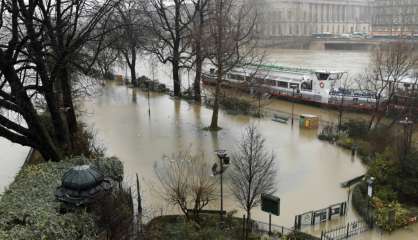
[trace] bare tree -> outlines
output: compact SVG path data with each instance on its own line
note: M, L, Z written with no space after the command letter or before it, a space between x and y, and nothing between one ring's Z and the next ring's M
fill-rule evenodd
M204 31L209 27L207 26L208 20L208 10L209 0L194 0L192 1L195 13L191 16L193 17L190 32L191 30L191 43L192 51L191 55L194 56L194 60L195 76L193 85L194 99L199 102L201 101L201 84L202 70L203 62L207 56L206 47L205 40L208 36L207 35L207 31Z
M97 60L97 66L101 76L102 77L109 80L112 75L112 69L115 65L119 56L118 57L118 52L114 49L110 47L109 47L105 49L98 55Z
M338 133L339 133L342 127L344 114L344 111L346 107L346 100L347 94L349 94L353 95L352 90L354 83L353 79L348 76L345 76L347 77L341 79L339 85L338 93L336 97L338 113L338 124L337 129Z
M98 51L92 52L93 57L87 59L84 47L88 41L98 41L103 34L94 35L92 33L107 16L113 5L113 1L109 0L99 3L93 0L73 1L28 1L19 0L15 1L1 1L1 19L2 41L0 59L1 63L0 106L2 112L13 112L8 117L3 113L1 117L0 135L14 142L39 150L46 160L60 161L63 152L71 154L73 145L78 131L75 111L73 102L72 69L87 69L83 66L91 66L97 56ZM46 112L41 118L38 107L34 106L34 101L46 104ZM47 123L50 116L53 127L47 129Z
M372 57L372 62L370 67L364 78L364 81L360 84L365 89L375 93L375 102L373 107L372 116L369 122L369 129L378 125L391 105L398 90L399 85L404 78L411 74L411 70L416 66L418 59L414 52L415 48L414 45L399 41L394 43L383 44L377 47L374 51Z
M235 67L248 65L254 62L256 42L255 39L255 29L257 17L256 9L249 1L227 0L215 0L209 3L208 17L209 15L209 27L210 37L208 41L210 45L209 50L210 53L209 58L216 69L216 78L214 98L213 113L209 130L218 130L219 99L221 91L221 86L227 73Z
M172 69L172 75L174 87L174 96L181 96L181 91L180 70L186 67L190 57L187 53L189 40L189 33L188 29L191 21L195 18L191 15L195 14L189 9L188 0L175 0L168 2L164 0L149 0L149 4L144 6L149 22L149 30L152 38L149 44L147 44L147 50L156 56L164 64L168 62L171 63Z
M199 215L202 209L217 198L216 192L215 181L210 175L210 171L211 167L205 159L203 155L194 156L187 152L180 152L170 157L165 156L162 161L154 165L154 170L161 185L163 192L161 193L163 197L168 203L179 207L186 217L189 220L193 219L199 222Z
M143 14L143 6L144 2L141 0L124 0L118 5L117 10L117 14L114 19L117 26L120 26L120 28L112 34L115 34L113 47L119 51L130 70L131 82L134 86L138 86L138 83L136 75L136 68L137 56L140 49L144 46L145 42L145 32L144 28L145 20L145 14Z
M261 200L261 194L273 194L276 190L276 183L275 179L277 174L277 169L275 163L275 158L272 153L268 153L265 147L265 140L258 131L255 125L251 125L246 128L238 148L238 151L232 155L232 168L230 172L231 182L231 191L234 197L245 211L247 214L247 225L248 227L251 220L251 210L259 205Z

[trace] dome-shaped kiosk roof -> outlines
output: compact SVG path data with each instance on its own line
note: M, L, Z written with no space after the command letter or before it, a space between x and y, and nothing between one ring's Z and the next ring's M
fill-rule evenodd
M100 184L104 179L104 175L94 168L89 165L81 165L73 167L64 174L62 178L62 186L69 189L78 190L83 190L92 188Z
M62 185L56 189L55 195L58 200L68 203L73 204L77 206L89 203L95 200L106 192L112 188L111 180L104 177L102 173L93 167L89 165L79 165L71 168L63 175L62 180Z

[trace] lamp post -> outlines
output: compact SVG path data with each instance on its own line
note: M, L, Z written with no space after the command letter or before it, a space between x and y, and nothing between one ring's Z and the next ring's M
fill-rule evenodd
M291 119L291 125L293 128L294 122L294 102L295 92L296 86L294 85L290 85L290 86L292 89L292 104Z
M367 212L369 224L372 228L373 226L373 218L371 212L370 214L371 201L373 194L373 183L375 179L374 177L370 177L367 181L368 185L368 190L367 195L368 193L368 199Z
M220 204L220 208L221 226L223 223L223 217L224 219L223 212L224 212L223 207L223 172L227 169L223 167L225 166L226 167L229 165L230 161L229 157L227 154L226 150L218 150L214 152L216 153L219 160L219 164L220 166L219 170L218 167L216 163L213 165L212 170L214 176L216 175L220 175L220 191L221 197Z
M402 168L406 157L407 157L409 151L411 146L412 138L412 133L413 121L409 120L406 116L404 120L400 120L399 123L403 128L403 151L401 160Z

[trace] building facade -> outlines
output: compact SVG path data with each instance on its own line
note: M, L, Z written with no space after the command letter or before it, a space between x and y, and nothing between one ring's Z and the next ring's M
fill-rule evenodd
M398 36L396 37L405 36L413 36L418 34L418 0L374 0L374 14L372 22L373 28L371 33L375 36Z
M311 36L316 33L323 33L340 34L358 32L363 32L368 33L371 31L372 7L372 3L368 0L259 0L258 8L260 15L260 21L258 26L260 34L266 38L270 37L293 36Z

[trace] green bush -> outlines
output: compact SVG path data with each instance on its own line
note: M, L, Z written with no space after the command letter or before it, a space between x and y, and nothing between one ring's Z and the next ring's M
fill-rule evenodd
M368 132L368 124L364 121L353 120L349 120L349 121L342 124L341 129L347 133L349 137L354 138L364 138L367 136Z
M375 192L375 196L385 202L390 202L394 201L398 199L398 195L391 187L387 186L379 186Z
M249 99L237 97L225 96L221 98L220 99L220 106L224 109L230 113L241 114L250 114L255 111L255 108Z
M338 145L342 147L347 149L351 149L354 143L354 140L352 138L344 136L340 137L337 141L337 145Z
M395 201L390 203L384 204L386 203L380 202L379 198L374 200L376 207L375 216L376 224L381 228L386 231L391 232L404 226L408 225L408 219L410 218L408 210L402 207L400 203Z
M361 182L354 187L352 195L352 203L353 207L357 212L364 220L368 220L368 208L369 200L367 194L367 183L365 182Z
M71 212L60 213L61 203L56 200L54 194L55 189L60 185L62 176L65 171L76 164L81 159L70 159L62 162L49 162L33 165L25 165L16 176L15 181L10 185L8 190L3 194L0 200L0 239L13 239L17 240L38 239L52 239L57 240L80 239L86 240L91 239L95 239L97 232L94 215L82 208L76 209Z

